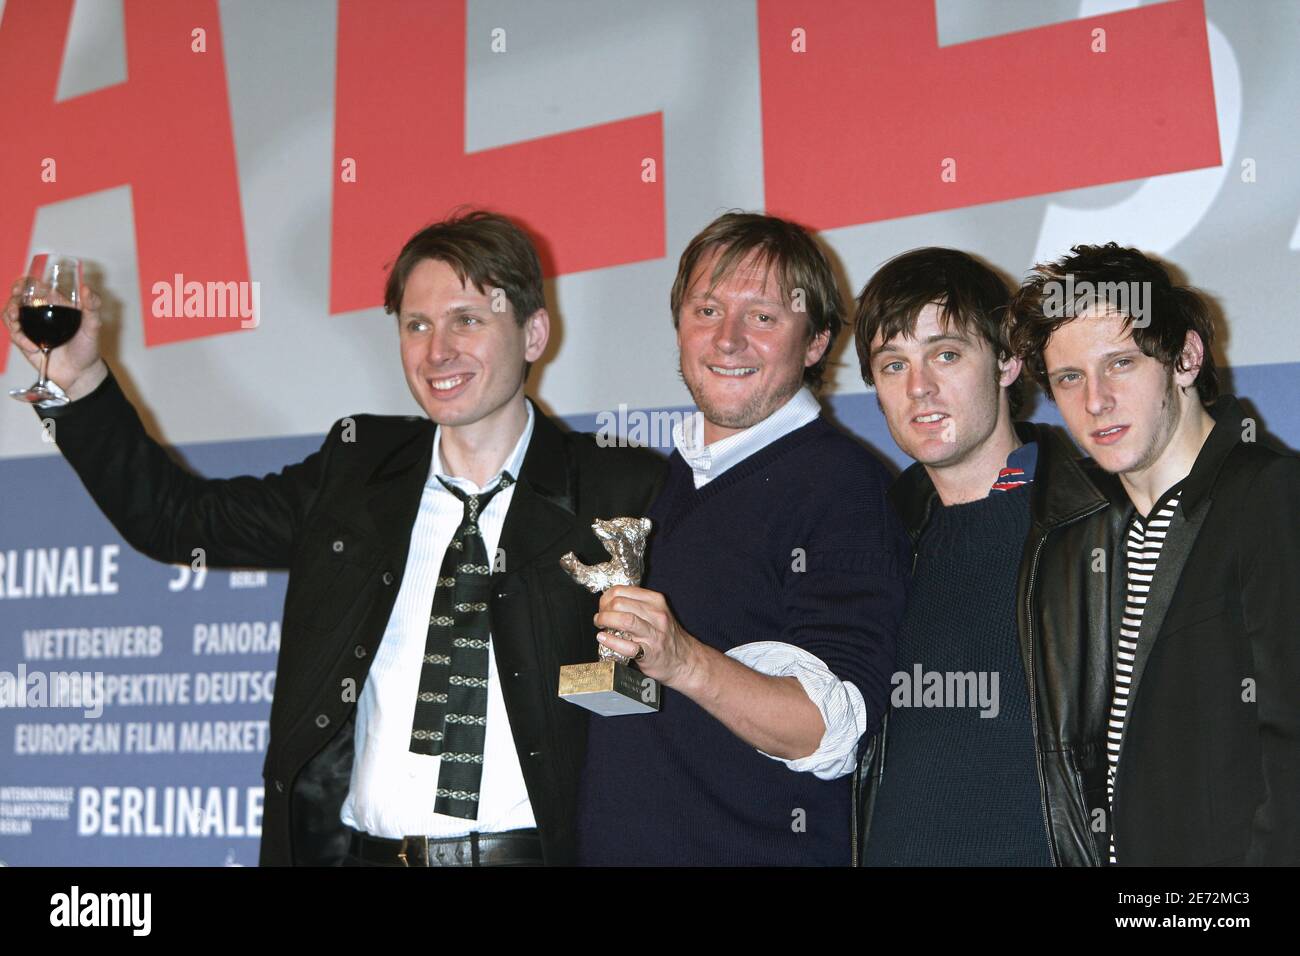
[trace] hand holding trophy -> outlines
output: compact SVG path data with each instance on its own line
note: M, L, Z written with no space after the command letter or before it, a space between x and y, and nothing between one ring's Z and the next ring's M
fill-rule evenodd
M658 682L635 669L634 660L599 645L599 662L561 666L559 696L603 716L654 712L658 710L660 696ZM610 560L596 565L583 565L572 551L560 558L561 566L579 583L595 594L617 585L639 586L644 568L644 554L651 523L649 519L621 517L595 520L591 527L610 556Z

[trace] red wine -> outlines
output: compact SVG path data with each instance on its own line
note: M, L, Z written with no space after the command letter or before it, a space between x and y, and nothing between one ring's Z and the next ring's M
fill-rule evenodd
M80 309L61 305L44 305L40 306L19 306L19 324L22 331L33 343L42 348L55 348L71 340L79 329L82 313Z

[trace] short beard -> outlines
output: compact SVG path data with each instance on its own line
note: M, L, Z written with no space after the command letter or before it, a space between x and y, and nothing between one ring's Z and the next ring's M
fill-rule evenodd
M768 413L763 415L763 401L766 396L755 394L740 409L729 413L712 406L703 394L704 389L697 390L685 374L679 359L679 376L687 388L694 402L706 421L717 427L736 430L745 429L757 424L792 398L804 384L802 376L794 381L792 387L783 395L777 397Z
M698 408L706 420L716 426L731 429L742 429L750 427L760 420L761 406L757 396L736 411L728 413L714 407L700 396L695 395L692 390L692 396Z
M1181 416L1181 410L1178 398L1178 388L1175 384L1173 374L1168 373L1165 393L1162 399L1162 404L1149 441L1138 462L1126 472L1139 472L1151 468L1168 446L1178 426Z

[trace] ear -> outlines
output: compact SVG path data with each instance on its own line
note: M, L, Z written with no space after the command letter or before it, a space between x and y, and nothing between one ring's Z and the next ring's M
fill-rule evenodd
M540 308L525 320L524 325L526 340L525 357L527 362L534 362L538 360L545 350L549 337L550 326L549 315L545 308Z
M1013 356L1005 360L999 360L998 365L1000 373L998 381L1001 388L1006 388L1012 385L1019 377L1023 369L1023 360L1018 357Z
M810 340L805 355L805 367L811 366L820 360L827 350L830 342L830 329L824 329Z
M1174 374L1175 383L1181 388L1186 388L1193 385L1199 373L1204 361L1204 344L1199 334L1193 330L1188 329L1178 365L1182 366L1182 371L1175 369Z

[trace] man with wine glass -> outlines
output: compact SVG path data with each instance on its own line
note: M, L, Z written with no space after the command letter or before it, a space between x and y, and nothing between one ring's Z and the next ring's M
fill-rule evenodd
M566 434L523 394L527 370L544 352L550 329L537 253L521 229L500 215L475 210L429 226L408 239L388 276L384 308L397 316L400 353L407 384L426 416L355 415L335 422L319 451L263 478L204 479L179 468L147 433L99 351L99 298L83 286L84 318L75 337L50 353L48 372L69 402L37 411L57 420L56 442L97 503L132 546L158 561L187 564L200 547L210 567L286 568L290 570L266 762L261 865L511 865L573 862L576 793L586 738L586 712L557 698L559 666L592 657L596 598L567 579L558 559L569 550L594 561L604 552L589 527L595 518L643 514L662 480L663 461L643 448L600 448L590 436ZM34 365L40 349L18 327L19 288L4 312L14 342Z

